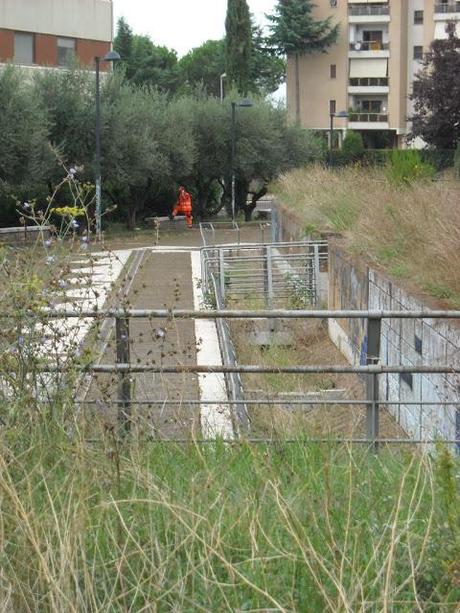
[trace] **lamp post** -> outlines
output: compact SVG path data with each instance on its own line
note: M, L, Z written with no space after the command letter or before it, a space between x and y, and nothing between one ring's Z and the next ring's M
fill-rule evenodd
M224 99L224 79L228 78L226 73L222 73L220 77L220 99L222 103Z
M236 146L236 107L245 108L250 108L254 106L251 100L247 99L244 99L239 102L232 102L232 121L231 144L231 162L232 182L231 189L232 191L231 195L232 215L232 221L236 220L235 219L236 197L236 183L235 168Z
M333 149L333 144L334 122L334 118L348 119L349 115L346 111L341 111L337 113L330 113L330 132L329 155L329 166L332 167L333 163L332 153Z
M122 59L116 51L110 51L102 58L98 56L95 57L96 73L96 170L96 239L100 241L102 233L102 220L101 197L101 125L100 92L100 65L101 61L109 62L113 63Z

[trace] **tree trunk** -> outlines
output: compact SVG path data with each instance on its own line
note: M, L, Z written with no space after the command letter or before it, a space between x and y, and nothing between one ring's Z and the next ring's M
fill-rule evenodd
M137 208L128 208L127 226L129 230L134 230L136 225L136 218Z
M300 88L300 54L296 52L295 57L295 93L296 115L296 125L300 126L301 120L301 111Z

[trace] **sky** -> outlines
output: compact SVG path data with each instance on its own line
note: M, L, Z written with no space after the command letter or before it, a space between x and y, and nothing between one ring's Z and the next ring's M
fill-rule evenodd
M156 45L164 45L177 51L180 57L191 49L200 46L205 40L222 38L225 30L225 20L227 0L113 0L115 25L119 17L123 16L136 34L148 34ZM273 11L277 0L248 0L248 4L258 23L265 26L266 22L264 15Z

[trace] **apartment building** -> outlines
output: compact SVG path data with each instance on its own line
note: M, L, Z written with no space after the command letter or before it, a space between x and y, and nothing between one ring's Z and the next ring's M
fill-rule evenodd
M0 63L11 63L28 67L45 67L64 68L76 60L82 67L93 67L95 56L103 56L111 49L113 36L113 9L112 0L0 0ZM101 69L109 69L109 65L102 63Z
M446 25L454 20L460 37L460 0L316 0L315 17L322 19L331 16L340 26L340 39L327 53L300 57L300 109L297 108L295 59L288 58L287 101L289 114L293 119L299 116L301 125L310 129L329 130L331 114L346 111L349 118L334 117L334 128L343 135L348 128L361 132L368 147L392 146L405 147L410 126L407 119L413 109L409 99L414 78L421 66L420 61L434 39L447 38Z

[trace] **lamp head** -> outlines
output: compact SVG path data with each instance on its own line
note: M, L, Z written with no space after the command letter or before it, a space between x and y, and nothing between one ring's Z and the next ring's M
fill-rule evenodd
M121 57L119 53L113 50L111 50L104 56L103 61L110 62L116 62L121 60Z
M238 102L237 105L239 107L246 108L250 108L254 106L254 104L250 99L246 98L245 98Z

